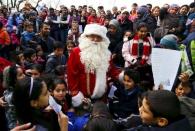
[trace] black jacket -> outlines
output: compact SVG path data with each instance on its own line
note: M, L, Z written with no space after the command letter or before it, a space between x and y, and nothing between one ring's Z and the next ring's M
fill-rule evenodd
M134 88L130 90L126 90L123 85L118 82L118 83L113 84L117 87L117 89L114 93L114 97L109 99L109 108L112 115L113 113L114 118L116 119L121 118L125 118L131 115L132 114L137 114L139 113L138 108L138 95L141 91L139 87L134 87Z
M64 55L63 55L59 57L58 57L55 55L50 55L48 58L47 63L46 61L46 65L45 72L48 73L53 73L56 67L60 65L65 65L66 63L66 59Z
M150 126L146 126L142 125L138 127L125 130L123 131L192 131L191 127L188 120L186 118L182 118L184 119L181 119L172 123L165 127L160 127Z

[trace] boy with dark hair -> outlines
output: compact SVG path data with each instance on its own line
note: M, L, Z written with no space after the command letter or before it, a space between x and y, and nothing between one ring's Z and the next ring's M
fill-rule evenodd
M65 65L66 63L66 59L64 55L63 56L64 47L63 43L62 43L58 41L54 42L54 46L53 44L54 49L53 53L51 53L48 57L48 59L46 63L46 67L45 72L48 73L52 73L54 72L56 67L60 65Z
M124 119L128 117L132 114L137 114L139 113L138 108L138 95L141 94L141 88L138 86L140 81L140 73L135 70L131 70L133 69L126 68L124 72L124 74L122 84L119 82L114 82L114 83L111 88L108 96L109 98L109 109L115 120Z
M95 103L94 104L93 108L92 113L89 120L85 126L84 125L83 131L117 131L116 125L115 125L114 121L113 121L108 109L105 103L101 102L102 101L98 101Z
M26 48L23 53L25 61L24 62L24 68L26 69L30 69L33 64L35 63L36 59L36 51L34 49L30 48Z
M126 131L190 131L192 130L188 120L183 116L181 115L180 110L180 103L178 97L172 92L165 90L160 90L156 91L150 91L143 94L143 98L140 104L139 110L142 121L144 125L139 126L139 127L129 129Z
M149 3L147 4L146 5L148 9L150 13L152 9L152 4Z

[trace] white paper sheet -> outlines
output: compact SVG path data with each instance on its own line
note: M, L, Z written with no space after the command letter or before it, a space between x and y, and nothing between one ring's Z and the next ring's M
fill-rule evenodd
M159 89L158 88L161 83L165 90L171 90L175 80L177 74L181 59L181 52L179 51L167 49L158 48L154 48L153 47L151 56L152 70L154 79L155 89Z
M60 105L57 103L56 102L52 96L49 96L49 104L57 114L61 112L61 107L62 109L61 105Z

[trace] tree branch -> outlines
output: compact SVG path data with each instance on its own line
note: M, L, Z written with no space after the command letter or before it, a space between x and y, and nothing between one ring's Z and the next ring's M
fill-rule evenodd
M43 0L38 0L36 5L35 8L37 8L38 4Z
M13 0L11 0L11 6L13 9Z
M16 6L17 11L19 11L19 7L21 3L22 3L26 0L19 0L17 5Z
M1 0L0 0L0 4L3 5L3 1Z

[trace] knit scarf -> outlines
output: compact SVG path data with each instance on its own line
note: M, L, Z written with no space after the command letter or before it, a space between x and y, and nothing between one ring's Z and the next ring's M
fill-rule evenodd
M151 55L151 46L147 37L146 36L143 40L143 52L140 54L142 54L141 59L142 57L141 61L144 62L141 64L146 64L144 63L148 60L150 53ZM136 34L130 44L131 48L130 46L130 51L131 55L135 58L139 57L138 54L139 56L138 52L140 52L137 50L141 50L139 48L139 43L138 43L140 38L139 38L138 34L137 36Z

